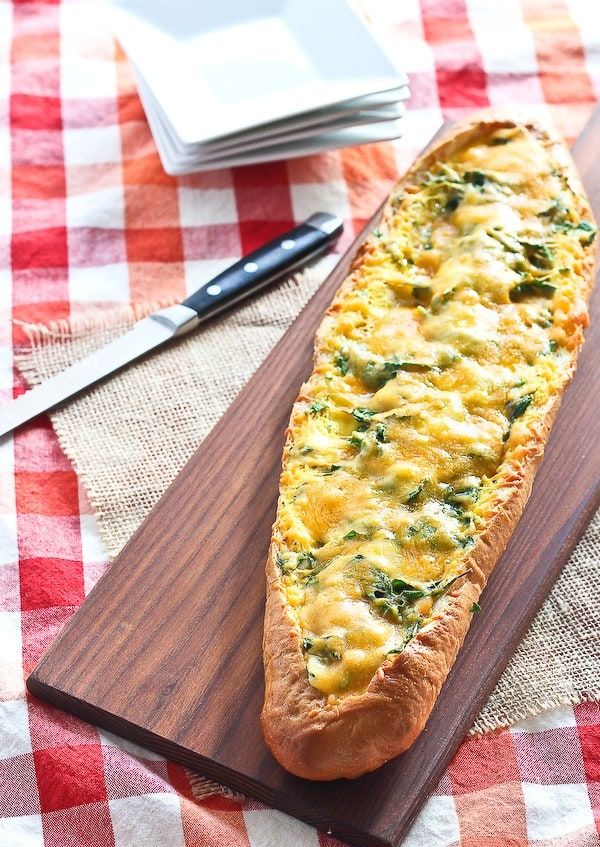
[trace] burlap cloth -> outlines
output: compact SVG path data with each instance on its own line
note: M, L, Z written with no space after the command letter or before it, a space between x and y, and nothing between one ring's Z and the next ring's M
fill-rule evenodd
M313 269L274 288L150 358L131 367L50 415L61 445L81 479L97 517L101 538L110 557L117 554L318 286L326 270L322 262ZM600 511L595 517L471 730L478 733L506 726L551 707L588 700L600 700L600 606L596 589L600 581ZM26 325L32 346L18 357L18 365L29 383L36 383L56 373L124 331L152 308L148 305L95 312L86 317L45 326Z

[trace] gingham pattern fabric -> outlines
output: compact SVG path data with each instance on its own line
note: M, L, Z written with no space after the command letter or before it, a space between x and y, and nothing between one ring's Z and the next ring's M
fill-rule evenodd
M17 320L45 322L86 312L90 307L182 296L245 252L321 207L339 212L347 222L342 251L403 168L442 121L488 104L519 104L551 116L564 135L572 139L585 122L600 91L600 10L590 0L365 0L364 10L409 71L413 95L404 140L292 161L173 179L162 171L123 55L117 50L98 7L86 2L0 4L0 403L24 390L13 367L13 352L24 340ZM192 847L210 845L331 847L339 842L281 814L254 803L215 797L197 802L184 770L26 696L23 680L103 571L106 561L85 496L48 423L42 418L0 445L0 847ZM594 703L550 712L505 732L465 741L405 842L412 847L589 847L600 844L600 710Z

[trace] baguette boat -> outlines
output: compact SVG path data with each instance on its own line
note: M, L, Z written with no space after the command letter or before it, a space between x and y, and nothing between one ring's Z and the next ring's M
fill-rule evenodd
M417 161L393 191L380 223L364 244L317 332L313 370L293 408L284 452L278 509L268 561L264 649L266 691L262 722L264 736L275 757L289 772L311 779L354 777L377 767L407 749L421 731L479 605L479 597L523 510L564 390L573 375L585 325L593 271L596 225L568 151L550 131L530 121L492 111L459 125Z

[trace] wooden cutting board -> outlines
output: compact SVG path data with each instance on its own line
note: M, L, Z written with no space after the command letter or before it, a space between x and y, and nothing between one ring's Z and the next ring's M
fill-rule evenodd
M293 777L278 766L265 747L258 724L263 695L261 652L264 593L264 565L275 508L283 439L292 403L311 368L312 338L322 314L345 275L362 234L210 434L40 662L26 684L34 694L242 792L288 812L355 845L397 845L468 730L600 502L600 289L593 295L593 318L576 377L568 390L525 513L482 597L483 612L477 616L424 732L409 751L377 771L357 780L318 784ZM575 147L575 156L598 216L600 212L600 176L596 159L600 143L600 112L596 114Z

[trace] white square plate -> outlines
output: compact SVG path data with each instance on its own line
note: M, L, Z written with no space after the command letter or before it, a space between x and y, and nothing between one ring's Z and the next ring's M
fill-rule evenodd
M303 113L298 116L286 118L210 141L191 144L184 144L175 133L149 88L145 88L152 100L155 110L159 110L178 147L183 151L194 152L198 150L209 152L225 151L249 142L260 144L273 143L273 139L285 135L299 134L309 130L314 133L323 131L327 128L344 127L364 123L366 114L372 114L375 122L379 113L384 112L392 117L391 112L404 113L403 101L408 99L409 91L407 86L368 97L357 98L335 106ZM146 85L138 75L138 85Z
M163 167L168 174L175 176L191 173L259 163L269 161L293 158L339 148L398 138L402 134L404 119L402 118L326 133L322 133L294 142L263 146L251 152L224 154L207 157L182 155L174 149L155 113L145 105L144 107Z
M162 0L115 0L111 7L116 33L128 55L137 66L181 141L190 144L203 142L269 122L377 92L400 88L407 83L406 75L397 69L366 27L364 22L346 0L223 0L178 0L166 3Z
M381 107L353 112L330 115L326 110L322 121L296 128L285 121L275 124L270 124L271 131L268 135L256 137L250 132L228 137L228 142L217 145L213 143L192 145L182 145L164 113L141 77L136 74L138 88L145 110L152 112L154 120L159 124L174 158L207 160L240 154L295 141L321 134L379 122L396 120L404 116L406 111L402 102L391 103Z

